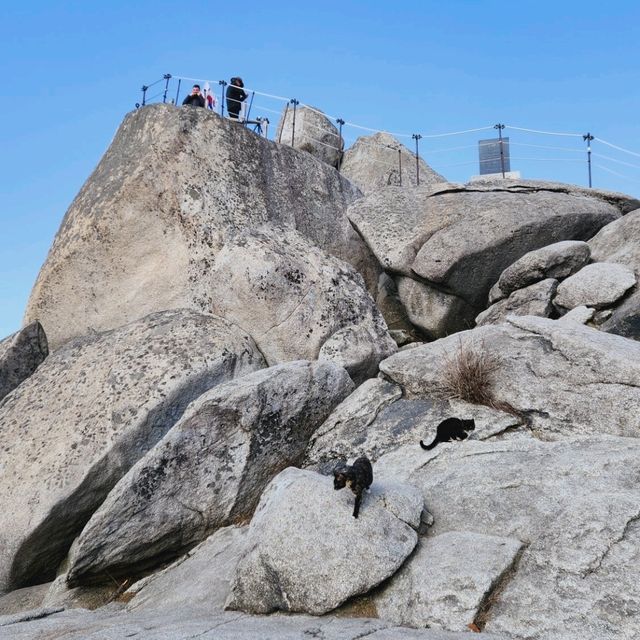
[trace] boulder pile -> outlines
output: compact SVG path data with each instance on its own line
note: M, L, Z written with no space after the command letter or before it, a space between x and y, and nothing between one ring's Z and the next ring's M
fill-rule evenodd
M488 640L637 639L640 603L640 202L631 196L547 182L508 179L452 185L420 159L418 186L413 154L386 133L360 139L344 152L335 126L316 108L297 109L294 145L291 109L285 113L274 142L203 109L154 104L127 115L108 151L68 210L28 302L24 328L0 342L0 636L21 639L72 637L342 639L461 640L473 632ZM373 464L373 482L354 471L341 491L340 472L363 455ZM464 435L443 428L466 419Z

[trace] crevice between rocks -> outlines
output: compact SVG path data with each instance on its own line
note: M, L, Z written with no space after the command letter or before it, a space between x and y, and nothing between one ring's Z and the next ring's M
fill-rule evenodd
M491 616L491 610L498 601L510 582L512 581L517 571L522 558L528 547L528 543L523 543L510 565L503 571L491 585L481 601L475 616L473 622L480 631L483 631Z

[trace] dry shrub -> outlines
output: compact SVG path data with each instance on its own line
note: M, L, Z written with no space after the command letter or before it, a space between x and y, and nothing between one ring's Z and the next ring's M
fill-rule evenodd
M460 339L456 351L445 358L442 371L442 378L438 388L439 394L448 399L457 399L476 404L484 405L497 408L497 403L493 394L493 377L500 364L499 359L485 348L484 342L463 344Z

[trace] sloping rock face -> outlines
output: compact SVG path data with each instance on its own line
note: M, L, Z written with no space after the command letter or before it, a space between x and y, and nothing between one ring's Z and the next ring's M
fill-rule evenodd
M450 531L440 535L424 539L413 556L391 580L381 593L372 598L381 618L397 623L420 628L424 627L463 631L469 630L469 624L474 624L486 600L504 575L515 563L523 546L520 540L469 532Z
M516 291L548 278L561 279L569 276L575 273L589 262L591 251L588 243L579 241L562 241L527 253L502 272L498 281L492 288L489 294L489 301L493 303L507 297Z
M297 106L295 116L295 132L294 128L294 113L292 107L287 108L283 113L278 126L275 138L280 143L291 146L298 150L305 151L323 162L333 167L337 167L340 159L343 146L343 141L338 130L324 114L316 108L305 106Z
M48 355L48 345L46 336L42 327L39 322L35 321L12 335L0 341L0 400L14 389L32 374Z
M220 386L204 394L190 406L181 419L162 440L123 477L88 523L73 547L67 581L71 586L96 577L109 580L109 576L128 575L183 552L218 528L250 518L267 483L284 468L300 463L311 434L353 389L353 384L345 370L330 363L294 362L256 372Z
M362 136L345 152L340 171L366 195L387 186L417 186L417 175L415 155L389 133L379 132L371 136ZM445 178L433 170L421 157L419 162L419 177L420 185L429 188L437 184L446 182Z
M380 364L381 372L391 381L402 386L408 395L427 396L435 391L441 383L443 362L458 357L459 350L475 352L488 351L497 364L491 387L494 398L509 405L529 418L534 432L547 439L576 435L608 434L640 438L640 345L632 341L573 323L561 323L544 318L510 316L506 324L484 326L394 355Z
M476 317L476 325L495 324L503 321L510 315L531 315L543 317L550 317L556 312L552 303L558 287L558 281L552 278L548 278L512 292L506 299L501 299Z
M127 596L133 596L126 608L130 611L186 608L191 610L196 609L207 612L222 612L237 565L245 550L247 527L228 526L217 531L187 554L165 569L140 580L127 590Z
M396 571L417 544L417 533L408 522L417 527L423 507L421 495L413 487L393 485L393 491L385 492L385 486L372 485L371 493L364 496L358 519L352 517L354 495L347 491L334 491L331 479L312 472L290 468L282 472L269 486L263 496L249 528L248 551L238 565L226 607L256 613L268 613L276 610L305 612L320 615L334 609L350 597L368 591Z
M298 233L289 229L264 227L259 230L249 230L239 233L230 239L218 255L213 266L211 288L215 313L231 320L250 333L270 364L301 358L316 359L325 344L322 356L347 367L357 380L375 374L378 362L396 350L396 345L389 335L383 317L366 290L361 276L348 264L330 256L307 241ZM346 340L338 334L347 330L358 340Z
M33 375L8 396L0 408L0 541L0 591L50 580L74 538L106 495L130 467L167 433L190 402L215 385L266 365L250 337L224 320L185 310L154 314L116 330L77 339L48 357Z
M476 315L484 309L489 291L504 270L528 252L562 240L586 240L608 223L619 218L627 203L623 196L616 197L596 192L589 194L566 185L531 182L525 183L507 181L498 185L441 186L432 188L403 189L394 186L368 195L349 207L349 217L387 272L418 281L417 285L399 287L400 297L409 310L423 309L419 325L429 337L436 338L460 329L461 318L471 326ZM421 295L426 300L423 306L416 299ZM432 318L427 311L430 306L436 311Z
M345 216L346 207L361 193L332 168L288 147L271 142L207 110L159 104L145 107L127 115L105 155L68 210L32 292L25 315L25 324L39 318L44 326L52 351L76 335L116 327L161 309L186 308L209 312L213 301L209 287L213 260L223 245L226 231L272 222L291 226L328 252L351 263L375 284L379 268Z
M425 465L425 452L415 447L402 447L377 462L378 478L412 483L422 488L426 506L435 519L428 536L439 536L456 530L520 540L526 546L521 556L485 598L485 605L475 621L485 631L520 638L582 640L587 637L630 640L637 637L640 602L640 509L636 484L640 469L640 442L632 438L582 438L552 443L526 438L488 442L466 442L444 451ZM460 579L465 581L471 568L461 568Z
M431 441L435 437L437 425L448 417L473 418L477 424L469 439L485 439L509 430L522 423L518 418L500 411L458 401L435 400L432 396L404 398L402 387L376 377L365 382L338 406L312 436L305 457L304 466L315 468L329 475L338 459L345 460L354 455L366 455L373 462L390 451L406 444L412 444L417 447L420 440ZM439 448L458 445L441 444Z

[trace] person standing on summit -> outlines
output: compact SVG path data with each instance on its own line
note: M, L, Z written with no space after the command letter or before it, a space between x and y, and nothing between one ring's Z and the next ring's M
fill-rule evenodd
M205 99L201 92L199 84L194 84L192 90L191 94L186 97L183 101L182 105L188 105L200 107L205 107Z
M248 94L243 89L244 85L242 79L238 77L231 77L229 86L227 88L226 94L227 110L230 118L234 119L238 119L242 104L247 97Z

